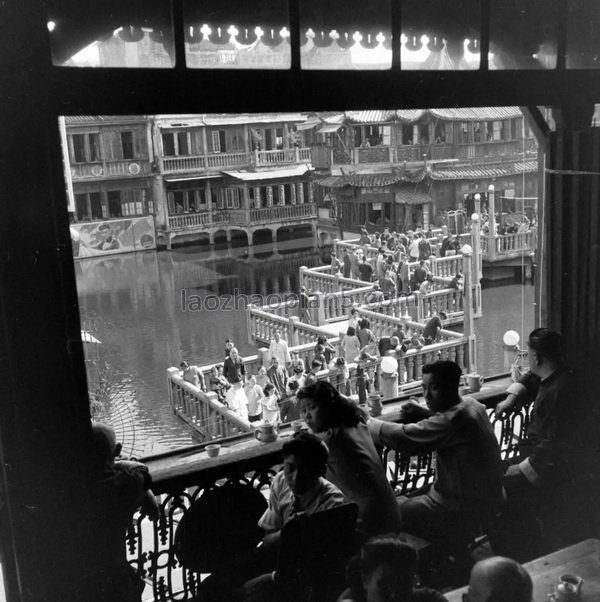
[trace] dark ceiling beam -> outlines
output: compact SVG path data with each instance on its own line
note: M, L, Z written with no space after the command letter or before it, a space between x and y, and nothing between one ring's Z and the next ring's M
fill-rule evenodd
M347 71L273 71L180 69L97 69L51 68L47 78L48 89L31 91L54 103L52 110L57 114L147 114L171 112L245 112L307 110L342 110L386 108L423 108L509 105L513 106L564 105L565 90L577 91L587 104L600 101L600 70L572 71L492 71L437 72Z

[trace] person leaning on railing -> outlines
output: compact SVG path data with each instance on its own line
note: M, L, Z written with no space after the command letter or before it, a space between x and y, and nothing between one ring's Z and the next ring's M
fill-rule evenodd
M598 437L598 420L589 393L593 388L594 375L576 375L567 365L562 336L558 332L545 328L537 328L530 333L528 340L530 372L540 378L535 397L532 416L524 441L520 444L520 454L506 472L504 482L508 500L507 520L514 521L520 534L529 533L533 537L537 532L535 516L545 515L551 532L544 535L566 543L577 533L584 537L586 529L581 526L594 520L600 520L600 516L587 514L595 511L596 504L589 504L590 496L598 495L597 475L599 468ZM508 400L498 408L502 414L515 408L516 405Z
M436 476L434 484L424 494L409 498L401 498L399 503L402 521L406 531L449 548L465 543L478 528L482 521L491 519L503 505L502 468L499 445L484 406L473 398L459 396L459 385L462 374L460 366L450 361L437 361L423 367L422 381L427 408L415 402L407 402L403 407L402 424L371 419L367 425L376 444L410 455L436 452Z
M304 419L310 430L324 440L330 450L326 477L333 483L352 501L359 505L357 529L364 536L400 531L400 516L394 493L388 481L378 453L367 428L364 415L357 405L339 393L331 383L324 381L319 381L301 389L298 393Z

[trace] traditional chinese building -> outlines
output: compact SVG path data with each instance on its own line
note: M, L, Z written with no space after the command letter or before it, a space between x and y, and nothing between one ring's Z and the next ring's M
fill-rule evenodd
M513 107L375 111L348 111L343 113L313 114L303 126L305 137L313 152L313 164L319 171L320 201L336 206L339 225L342 230L356 231L362 225L375 229L386 227L401 231L447 223L449 212L464 209L466 213L475 211L475 195L479 194L479 210L485 210L488 187L493 184L496 190L496 210L502 214L534 212L537 195L537 146L520 110Z

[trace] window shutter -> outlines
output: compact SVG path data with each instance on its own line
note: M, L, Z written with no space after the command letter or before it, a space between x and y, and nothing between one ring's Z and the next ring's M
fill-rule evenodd
M218 131L214 131L211 133L212 143L212 150L216 153L221 152L220 136L220 132Z

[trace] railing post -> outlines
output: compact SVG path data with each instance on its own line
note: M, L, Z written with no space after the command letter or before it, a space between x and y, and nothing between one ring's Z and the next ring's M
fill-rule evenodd
M335 238L333 244L333 250L337 258L339 251L339 246L340 240L339 238Z
M480 217L478 213L474 213L471 217L471 235L473 250L473 254L474 260L472 265L473 273L473 284L479 284L481 279L481 269L482 271L481 257L480 224L479 223Z
M325 325L326 321L325 310L325 294L318 290L315 294L317 301L316 312L313 312L312 315L315 320L316 326L321 326Z
M335 274L336 281L336 285L337 291L342 292L343 290L343 284L341 280L342 276L339 272Z
M254 165L257 166L259 165L259 153L258 149L255 149L254 152L254 158L253 156L254 161Z
M463 258L464 290L465 295L463 305L464 316L463 333L467 341L467 351L466 366L469 372L475 372L477 364L473 317L473 285L471 276L472 264L472 250L467 244L462 248Z
M269 349L267 348L259 348L258 351L258 357L259 355L261 365L268 369L269 367Z
M308 288L306 284L306 274L308 270L309 269L305 266L300 266L299 271L299 287L305 286L304 287Z
M416 317L415 321L421 323L424 319L425 313L423 305L424 305L423 298L419 291L415 291L412 293L415 299L416 309Z
M294 347L299 345L298 325L300 321L299 317L295 316L289 316L289 340L288 342L289 346Z

